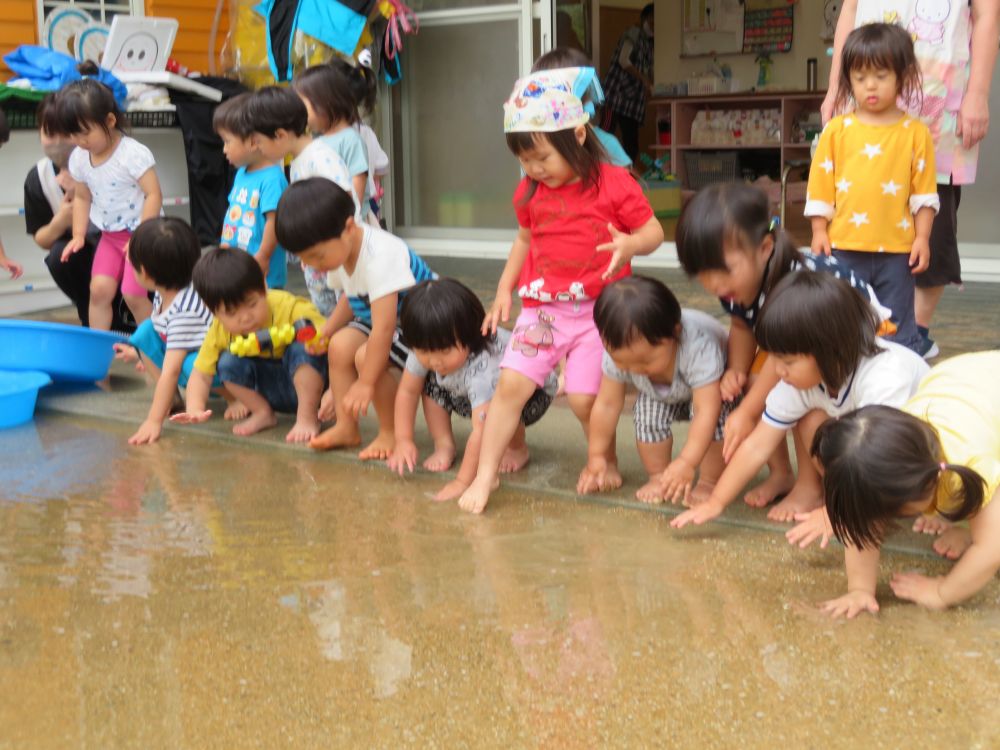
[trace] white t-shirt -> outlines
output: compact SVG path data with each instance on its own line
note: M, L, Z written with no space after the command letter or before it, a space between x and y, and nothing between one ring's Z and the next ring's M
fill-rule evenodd
M68 164L70 175L77 181L85 184L92 196L90 218L93 224L103 231L134 231L140 221L145 196L137 181L156 164L152 153L147 147L127 136L123 136L115 150L107 161L96 167L92 165L89 152L77 146L71 153Z
M199 350L213 321L213 316L190 283L185 289L180 290L166 310L162 310L162 301L158 292L154 297L151 321L154 329L164 342L167 350L177 349L192 350Z
M332 181L351 195L355 204L355 220L359 222L361 217L360 204L352 186L351 176L344 160L330 144L320 138L314 138L292 161L290 165L290 182L295 182L314 177L322 177Z
M370 171L369 178L370 180L372 175L383 176L388 172L389 164L389 160L388 156L381 146L372 128L366 124L362 123L358 128L366 147Z
M364 224L358 224L363 232L362 244L354 271L350 275L343 267L327 272L327 284L329 288L366 301L370 304L383 297L412 287L416 282L411 270L409 249L403 241L387 231Z
M920 381L929 371L927 363L911 350L896 343L877 338L877 345L884 350L875 356L862 359L857 369L842 386L836 397L832 397L823 384L807 390L800 390L782 381L773 388L767 397L762 422L779 429L790 429L811 410L820 409L832 417L838 417L867 405L883 405L901 408L915 392Z

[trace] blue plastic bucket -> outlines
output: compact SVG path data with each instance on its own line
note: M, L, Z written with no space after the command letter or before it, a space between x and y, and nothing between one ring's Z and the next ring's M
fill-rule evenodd
M91 382L104 378L107 374L114 355L113 344L125 340L121 335L72 325L37 321L6 319L0 321L0 369L16 371L39 371L49 374L54 381Z
M45 372L31 371L10 371L0 370L0 428L12 427L31 420L34 413L38 390L52 382L51 378Z

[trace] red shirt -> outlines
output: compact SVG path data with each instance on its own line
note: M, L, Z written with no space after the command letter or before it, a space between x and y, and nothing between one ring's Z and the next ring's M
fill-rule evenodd
M583 189L582 181L551 189L540 183L531 199L524 205L523 199L529 189L530 179L523 178L514 194L513 202L519 225L531 231L530 247L518 281L518 293L527 307L553 301L595 299L607 283L632 273L630 265L624 266L612 280L605 281L601 279L611 260L611 252L597 251L596 247L610 241L609 222L625 233L643 226L654 214L637 181L624 168L602 163L600 167L600 181L596 189Z

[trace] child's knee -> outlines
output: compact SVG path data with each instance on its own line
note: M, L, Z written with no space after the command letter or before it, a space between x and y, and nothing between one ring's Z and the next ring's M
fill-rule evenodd
M321 382L325 383L327 373L326 362L322 355L312 355L306 350L305 345L299 342L294 342L287 347L282 358L284 366L289 376L294 380L302 373L306 376L314 373Z
M247 358L239 357L228 352L224 352L220 355L217 365L217 373L220 380L225 384L250 388L254 388L255 383L253 363Z
M100 276L95 276L91 278L90 287L90 299L93 304L110 305L114 298L117 288L117 284L116 280L110 277Z

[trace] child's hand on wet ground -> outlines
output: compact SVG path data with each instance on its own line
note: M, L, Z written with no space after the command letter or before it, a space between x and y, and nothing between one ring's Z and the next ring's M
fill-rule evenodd
M869 592L857 590L849 592L841 597L823 602L820 606L821 611L835 618L845 617L848 619L852 619L861 613L866 611L875 614L879 611L879 605L874 595Z
M387 461L387 464L390 470L403 477L405 469L413 473L419 455L417 447L412 440L397 437L394 446L392 453Z
M939 610L945 609L948 605L943 599L940 593L940 584L943 579L939 577L928 577L915 572L895 573L890 582L890 586L897 597L910 601L930 609Z
M671 522L671 527L679 529L691 523L697 525L701 525L715 519L723 512L724 508L710 500L705 501L705 502L698 504L674 518Z
M834 534L825 505L812 511L794 514L795 520L799 523L784 534L790 544L797 545L803 549L812 544L816 539L820 539L820 548L825 549Z
M170 417L171 422L177 424L197 424L205 422L213 415L211 410L206 409L202 411L182 412L175 414Z
M353 383L344 397L342 404L346 412L356 419L367 414L368 408L374 396L374 387L359 380Z
M622 486L623 481L617 465L609 462L603 457L591 457L579 476L576 489L577 494L589 494L593 492L601 492L616 489Z
M668 466L661 476L660 483L663 493L663 499L674 504L683 501L684 505L688 505L695 475L695 469L683 458L678 455Z

